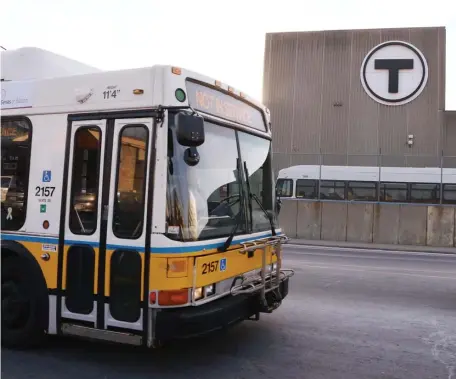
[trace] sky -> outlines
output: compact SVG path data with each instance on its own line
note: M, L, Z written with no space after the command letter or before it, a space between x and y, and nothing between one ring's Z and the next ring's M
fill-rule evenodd
M8 49L30 46L43 48L105 70L142 67L157 64L170 64L197 71L231 85L262 101L263 61L265 33L271 32L399 27L445 26L447 34L446 52L446 109L456 109L456 3L452 0L381 0L299 0L230 0L225 2L204 0L41 0L1 1L0 45Z

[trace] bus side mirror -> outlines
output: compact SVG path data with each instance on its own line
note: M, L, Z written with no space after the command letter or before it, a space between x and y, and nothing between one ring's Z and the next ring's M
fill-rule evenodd
M176 131L177 142L183 146L191 147L195 147L199 146L203 144L205 140L204 126L204 122L203 118L199 116L186 113L179 113L175 119Z
M282 202L280 198L281 197L277 197L276 202L277 216L280 213Z

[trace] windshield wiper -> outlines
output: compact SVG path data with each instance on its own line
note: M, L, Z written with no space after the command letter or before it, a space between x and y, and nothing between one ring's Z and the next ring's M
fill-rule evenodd
M270 223L272 235L275 237L276 233L272 217L267 211L262 204L261 201L256 194L251 193L250 188L248 169L247 168L246 161L244 161L244 169L246 177L246 181L249 195L249 197L254 199L258 204L263 211ZM250 213L252 221L253 223L253 217L251 201L249 203Z
M241 216L244 210L242 206L241 208L237 215L236 216L236 223L229 236L223 245L218 248L218 252L225 252L231 244L231 243L238 228L242 221L242 217Z
M236 232L242 221L242 215L245 209L244 208L245 199L244 197L244 193L242 189L242 186L240 186L239 197L240 205L240 209L238 213L235 218L236 218L236 223L231 232L229 236L223 245L218 248L218 252L225 252L231 244L232 241ZM238 172L238 181L240 184L239 176L241 171L241 167L239 158L236 159L236 164Z

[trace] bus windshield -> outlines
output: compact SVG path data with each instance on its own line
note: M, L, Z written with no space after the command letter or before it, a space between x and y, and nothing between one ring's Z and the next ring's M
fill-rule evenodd
M182 241L195 241L229 236L237 224L236 234L271 230L271 223L263 209L273 212L273 195L272 172L270 164L270 152L271 144L269 140L205 121L205 142L197 148L200 158L198 164L191 166L184 161L184 153L187 147L178 144L173 128L172 115L170 115L170 124L168 132L168 172L167 195L167 236L172 239ZM242 182L241 176L248 174L249 178L246 184Z

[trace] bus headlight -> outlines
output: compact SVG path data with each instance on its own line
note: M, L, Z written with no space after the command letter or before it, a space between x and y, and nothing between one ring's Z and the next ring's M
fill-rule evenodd
M193 297L195 301L200 300L203 296L203 288L201 287L197 288L195 288L193 292Z
M194 289L193 293L193 297L194 301L196 301L200 300L204 297L208 297L214 295L215 293L215 284L211 284L204 287L199 287Z
M205 296L207 297L213 295L215 292L215 284L210 284L212 285L209 285L204 288Z
M274 274L276 272L277 268L277 264L276 262L268 266L268 269L267 269L269 273Z

